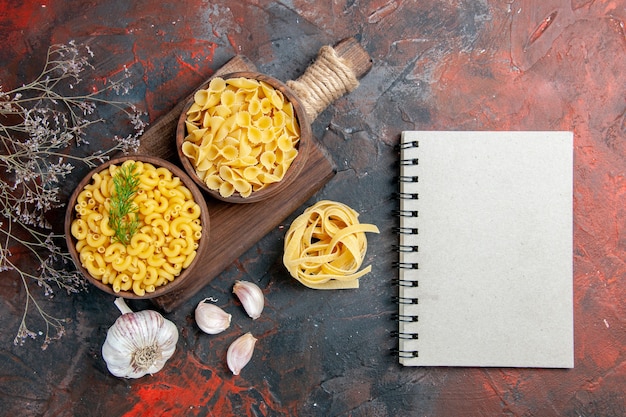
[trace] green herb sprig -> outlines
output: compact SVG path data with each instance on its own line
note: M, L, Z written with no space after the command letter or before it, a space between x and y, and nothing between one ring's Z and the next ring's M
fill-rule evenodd
M135 163L120 166L113 177L114 191L111 197L109 213L109 220L110 226L115 232L113 239L118 241L125 245L129 244L132 237L139 228L138 207L133 200L138 190L140 182L139 175L135 170Z

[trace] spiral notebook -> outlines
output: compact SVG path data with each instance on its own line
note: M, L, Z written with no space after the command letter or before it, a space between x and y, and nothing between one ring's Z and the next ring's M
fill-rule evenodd
M399 236L398 347L400 364L407 366L531 367L541 368L570 368L574 366L573 311L573 134L569 132L455 132L405 131L401 136Z

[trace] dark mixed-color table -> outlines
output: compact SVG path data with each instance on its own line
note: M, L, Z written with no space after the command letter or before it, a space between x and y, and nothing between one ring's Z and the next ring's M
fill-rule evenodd
M372 67L354 91L332 103L313 123L312 129L337 171L314 195L277 224L205 286L164 315L181 330L176 352L160 373L131 381L110 376L100 352L107 330L118 316L113 297L96 290L68 295L59 290L51 300L31 288L43 307L54 316L69 318L64 336L42 351L40 338L14 347L25 296L21 281L9 272L1 272L0 402L2 415L55 416L297 416L617 416L626 414L626 164L626 4L622 1L350 1L340 2L198 1L0 1L0 84L6 90L29 81L40 72L48 45L73 41L88 44L95 53L93 73L106 80L127 67L133 86L128 100L139 106L153 125L233 57L242 55L261 72L285 81L299 77L322 47L353 36L372 58ZM394 294L395 228L397 150L400 131L414 130L566 130L574 132L574 273L575 369L565 370L539 369L402 368L392 352L397 345ZM359 290L312 291L291 278L282 264L283 237L293 218L320 199L338 200L359 211L361 222L377 224L381 234L369 234L365 265L372 265L372 272L361 279ZM211 296L234 316L228 331L214 337L199 332L192 315L197 302ZM226 347L237 336L249 330L258 338L255 354L240 376L232 376L225 365ZM260 319L250 320L230 291L237 278L256 282L263 290L267 303ZM147 301L130 301L134 309L159 308ZM111 126L101 134L128 134ZM97 148L99 137L92 137L90 146Z

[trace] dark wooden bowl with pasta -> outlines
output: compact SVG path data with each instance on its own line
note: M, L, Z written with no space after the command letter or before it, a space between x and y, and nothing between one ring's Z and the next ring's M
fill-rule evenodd
M298 98L289 87L275 78L255 72L237 72L213 78L204 86L197 90L185 105L177 124L176 139L177 150L183 167L196 184L216 199L232 203L253 203L278 195L299 175L306 162L307 155L313 143L310 123Z
M161 296L185 285L186 281L194 278L194 268L207 247L209 239L209 212L202 192L183 170L159 157L131 155L111 160L92 170L78 185L69 200L65 216L65 235L69 252L78 270L94 285L109 294L129 299L146 299Z

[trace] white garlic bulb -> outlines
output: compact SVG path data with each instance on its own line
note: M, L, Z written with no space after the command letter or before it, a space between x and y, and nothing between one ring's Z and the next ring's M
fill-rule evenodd
M195 310L195 319L198 326L203 332L210 334L217 334L227 329L231 322L231 315L227 313L221 308L208 302L210 298L205 298L204 300L200 301Z
M251 359L257 339L249 332L248 332L235 340L229 347L227 351L227 364L233 375L239 375L240 371L248 364Z
M153 374L161 370L167 361L175 351L178 338L178 330L175 324L165 318L158 312L151 310L132 312L121 297L114 301L122 314L109 329L104 343L102 347L102 355L110 372L117 377L130 378L139 378L147 374Z
M234 283L233 291L241 302L246 312L252 319L256 319L260 316L264 306L264 296L260 288L255 284L251 282L238 280Z

